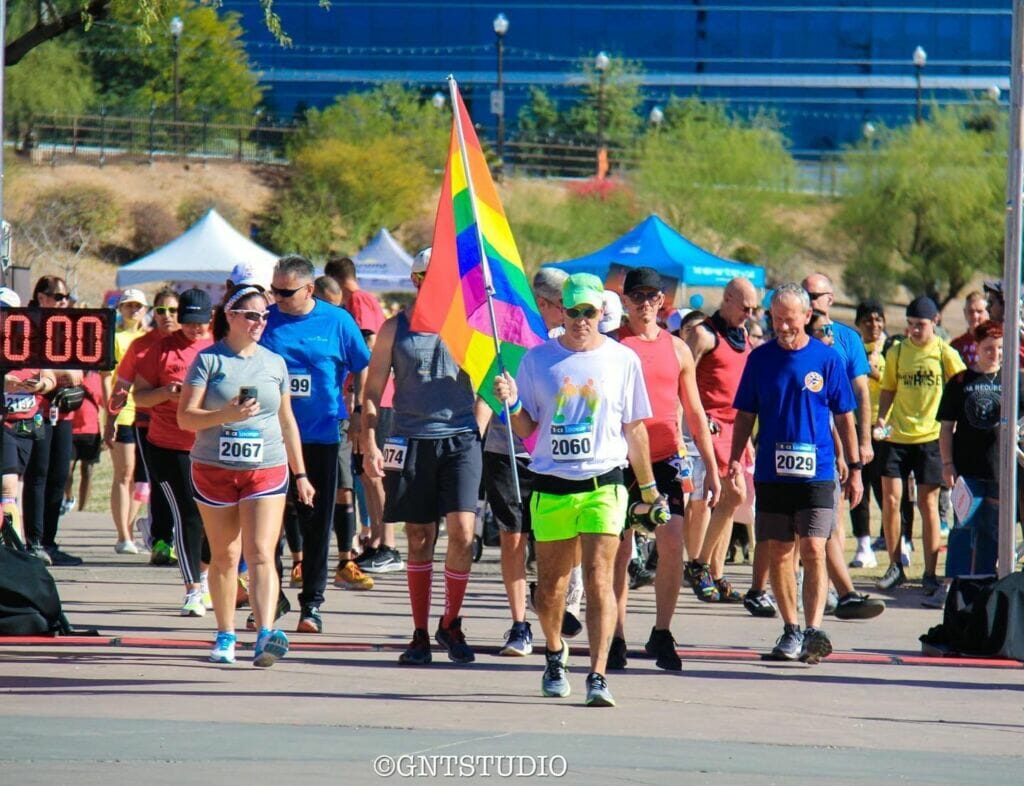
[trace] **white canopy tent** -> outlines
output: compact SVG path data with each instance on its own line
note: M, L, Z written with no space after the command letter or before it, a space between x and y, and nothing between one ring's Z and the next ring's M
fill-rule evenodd
M366 290L374 292L397 291L414 291L410 276L413 259L394 238L386 228L382 228L367 245L353 257L360 286Z
M235 229L214 209L210 209L201 219L176 239L136 261L121 267L116 276L117 287L122 288L153 282L170 281L222 285L237 263L249 263L266 279L264 285L269 288L273 269L278 257L251 241Z

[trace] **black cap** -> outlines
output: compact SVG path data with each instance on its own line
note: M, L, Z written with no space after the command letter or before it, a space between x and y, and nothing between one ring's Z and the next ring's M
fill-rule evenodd
M194 288L185 291L179 296L178 311L179 323L184 324L204 324L209 322L211 318L212 306L210 296L203 290Z
M855 317L855 323L860 321L865 317L876 314L881 315L884 320L885 313L883 305L878 300L872 299L866 299L857 305Z
M636 289L647 288L662 291L661 275L654 269L650 267L640 267L630 270L626 275L623 288L624 293L628 293Z
M919 296L912 301L906 308L906 318L912 318L933 320L939 313L938 309L934 301L930 298L926 296Z

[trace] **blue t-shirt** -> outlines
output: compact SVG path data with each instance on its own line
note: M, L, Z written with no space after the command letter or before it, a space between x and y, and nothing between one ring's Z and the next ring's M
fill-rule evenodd
M834 342L833 348L842 358L847 375L851 381L857 377L869 375L870 371L868 360L860 334L855 330L842 323L832 322Z
M345 310L318 300L308 314L296 316L282 313L276 305L270 307L268 321L260 343L284 358L288 371L291 403L303 443L334 444L340 442L338 421L348 417L342 398L342 386L348 372L357 373L368 366L369 352L364 339L352 316Z
M789 351L781 348L775 340L754 349L746 363L734 401L735 409L757 415L759 428L754 478L760 482L798 483L835 480L835 452L831 432L831 414L851 412L856 405L851 384L845 372L843 360L834 350L813 337L801 350Z

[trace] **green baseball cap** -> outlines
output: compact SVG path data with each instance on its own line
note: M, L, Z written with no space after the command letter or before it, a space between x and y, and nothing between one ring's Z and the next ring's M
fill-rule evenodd
M603 306L604 288L603 282L596 276L588 273L578 273L570 276L564 283L562 293L563 306L567 309L576 307L585 304L601 310Z

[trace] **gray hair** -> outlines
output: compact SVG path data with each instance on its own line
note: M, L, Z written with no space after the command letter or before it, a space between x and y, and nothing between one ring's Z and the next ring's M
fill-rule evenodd
M276 264L274 270L274 274L281 274L286 276L293 275L299 280L308 283L313 283L315 276L315 269L313 263L301 255L294 254L281 257Z
M771 301L772 306L778 300L787 297L795 298L800 304L803 309L807 310L811 308L810 298L806 290L798 284L790 282L781 285L774 290Z
M532 287L535 297L540 297L555 303L561 302L564 283L568 278L568 274L560 269L549 267L542 267L536 273L532 282Z

